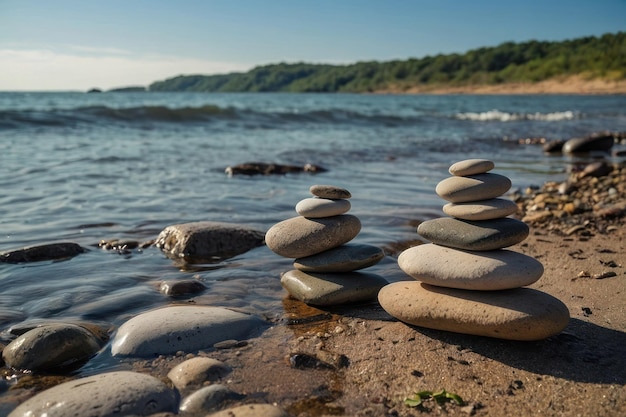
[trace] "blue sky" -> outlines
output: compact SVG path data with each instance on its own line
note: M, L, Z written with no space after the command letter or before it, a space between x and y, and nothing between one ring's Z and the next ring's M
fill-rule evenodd
M340 64L368 60L382 61L466 51L484 46L494 46L507 41L521 42L533 39L554 41L626 31L626 0L377 0L167 0L0 0L0 90L82 90L97 87L105 89L131 85L143 85L181 74L209 74L248 70L258 65L282 62L303 62Z

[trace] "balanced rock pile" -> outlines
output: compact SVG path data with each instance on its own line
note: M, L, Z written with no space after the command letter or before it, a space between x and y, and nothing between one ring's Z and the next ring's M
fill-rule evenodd
M266 233L266 244L272 251L281 256L295 259L294 265L295 269L284 273L281 278L281 284L292 297L308 304L325 306L368 301L375 299L380 289L388 282L374 273L354 272L374 265L384 258L384 252L379 248L371 245L348 243L356 237L361 229L360 219L347 213L351 207L351 194L347 189L326 185L312 185L310 191L314 197L301 200L295 208L299 216L285 220L274 225Z
M500 197L511 188L510 178L489 172L495 167L492 161L481 159L472 159L455 163L448 170L453 176L442 181L436 186L436 194L450 202L442 208L450 217L424 221L417 229L418 234L432 242L407 249L398 258L399 268L419 282L397 282L384 287L379 294L379 302L388 313L406 323L434 329L513 340L540 340L561 332L569 322L569 311L561 301L541 291L523 287L536 282L543 274L543 265L532 257L505 248L521 242L528 236L529 228L524 222L508 217L517 210L516 204Z

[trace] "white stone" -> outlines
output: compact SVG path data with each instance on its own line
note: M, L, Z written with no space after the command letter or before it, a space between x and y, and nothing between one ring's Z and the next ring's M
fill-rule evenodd
M112 342L111 352L113 356L129 356L152 357L164 354L171 354L178 351L193 352L210 347L217 342L232 339L239 339L248 337L250 333L262 326L263 321L255 316L242 313L219 307L191 306L172 306L146 312L132 318L120 326Z
M107 417L137 415L145 416L162 412L177 412L178 406L178 395L164 383L152 376L140 373L125 371L119 371L99 374L66 382L41 392L21 404L10 413L8 417L33 417L37 416L56 417L76 416Z
M385 286L379 293L378 298L381 306L392 316L408 324L428 328L453 332L511 340L529 341L540 340L557 334L564 330L569 321L569 311L561 301L543 292L533 289L525 288L497 291L473 291L440 287L430 285L415 281L402 281Z
M310 198L306 198L297 203L295 210L299 215L310 218L318 218L329 217L343 214L349 211L351 207L349 200L344 199L340 199Z
M518 208L516 203L510 200L499 198L463 203L448 203L443 206L444 213L453 217L466 220L488 220L506 217L517 212Z
M485 159L469 159L461 161L455 163L449 167L449 173L456 176L465 176L478 174L485 173L493 169L495 165L493 161Z
M406 273L417 280L429 284L447 287L471 290L497 290L517 288L529 285L535 282L542 276L544 269L542 264L532 257L516 252L508 250L482 251L463 251L433 244L424 244L407 249L398 256L398 265Z

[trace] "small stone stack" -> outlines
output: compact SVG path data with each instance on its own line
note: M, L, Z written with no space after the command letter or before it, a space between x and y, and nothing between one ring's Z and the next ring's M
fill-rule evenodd
M323 306L369 301L376 298L379 291L388 282L383 278L374 274L355 271L374 265L384 258L384 252L378 247L361 244L347 244L360 233L361 223L357 217L349 214L351 193L345 189L328 185L312 185L310 191L314 197L301 200L295 208L299 216L285 220L271 227L266 234L266 244L272 251L281 256L295 259L294 264L295 269L284 273L281 278L281 283L291 296L308 304Z
M379 303L389 314L409 324L442 330L514 340L539 340L561 332L569 322L569 311L561 301L540 291L523 287L536 282L543 274L543 265L533 258L504 248L520 243L528 236L529 228L524 222L507 217L517 210L516 204L500 197L510 189L511 181L507 177L489 172L496 165L491 161L480 158L456 162L449 169L452 176L440 182L436 188L436 193L448 202L442 210L451 217L424 221L417 229L418 234L432 242L407 249L398 258L399 268L419 282L398 282L384 287L379 294Z

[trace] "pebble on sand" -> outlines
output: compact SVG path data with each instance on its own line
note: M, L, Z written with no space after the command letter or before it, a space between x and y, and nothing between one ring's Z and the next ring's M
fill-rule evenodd
M557 334L564 330L569 321L569 312L567 307L558 299L535 289L525 288L497 291L472 291L434 286L414 281L403 281L388 285L381 290L378 297L381 306L391 315L408 324L434 329L510 340L529 341L540 340Z

